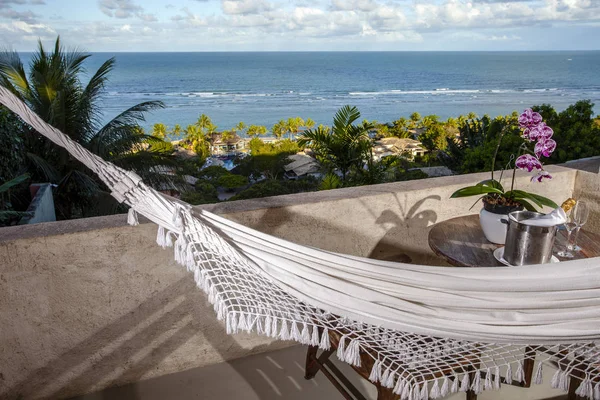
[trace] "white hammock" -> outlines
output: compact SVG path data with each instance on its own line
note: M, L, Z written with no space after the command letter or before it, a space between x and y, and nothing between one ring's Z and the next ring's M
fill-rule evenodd
M0 101L43 135L64 148L98 175L112 191L116 199L131 206L127 222L137 225L137 211L159 225L157 243L163 247L174 246L175 260L193 272L196 283L207 293L219 320L225 321L227 332L249 331L329 349L329 330L341 336L337 352L340 359L356 366L361 364L360 353L367 354L375 360L370 379L392 389L404 400L435 398L457 391L499 389L501 374L507 383L524 378L523 362L526 358L538 360L533 382L541 383L542 363L549 363L558 368L552 380L552 386L567 390L570 374L582 377L577 394L591 399L600 400L600 265L597 259L572 261L567 264L549 264L516 268L446 268L387 262L339 254L299 245L259 232L205 211L196 212L188 205L168 198L144 184L136 174L123 170L91 153L45 122L5 88L0 87Z

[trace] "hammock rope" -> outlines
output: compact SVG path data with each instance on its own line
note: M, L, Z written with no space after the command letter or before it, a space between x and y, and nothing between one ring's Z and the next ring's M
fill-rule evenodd
M387 262L334 253L295 244L251 229L206 211L196 211L189 205L166 197L143 183L139 176L103 160L45 122L6 88L0 87L0 101L40 133L66 150L100 177L118 201L129 205L128 224L138 225L137 212L158 225L157 243L164 248L173 246L175 260L193 274L197 286L206 292L219 320L224 322L228 334L246 331L327 349L331 349L330 332L338 335L337 354L339 359L357 367L361 365L361 355L368 355L373 361L370 380L391 389L404 400L423 400L469 390L476 393L500 388L502 374L506 383L524 380L524 360L537 361L532 383L541 384L543 363L557 369L550 384L567 391L571 375L582 379L576 393L591 400L600 400L600 266L597 259L573 261L567 266L555 264L517 268L485 268L467 269L436 267Z

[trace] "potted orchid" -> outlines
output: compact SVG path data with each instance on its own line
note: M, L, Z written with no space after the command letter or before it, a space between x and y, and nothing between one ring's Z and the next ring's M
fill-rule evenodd
M555 208L559 206L554 201L542 196L520 190L515 189L515 176L517 168L534 174L531 179L533 181L542 182L553 177L544 169L541 157L549 157L556 148L556 143L552 138L553 130L542 121L542 115L527 108L518 118L518 124L525 142L518 148L516 158L514 153L508 165L513 169L510 190L506 191L501 183L502 173L498 180L494 179L495 162L502 139L507 130L510 126L505 127L500 134L492 162L491 179L458 190L451 195L452 198L475 196L481 196L483 203L483 207L480 213L480 221L486 238L493 243L504 244L506 233L506 217L510 212L525 209L532 211L536 211L544 206ZM530 147L531 143L535 143L531 151Z

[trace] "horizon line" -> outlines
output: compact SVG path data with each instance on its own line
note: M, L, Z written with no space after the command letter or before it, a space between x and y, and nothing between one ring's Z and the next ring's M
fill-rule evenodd
M176 51L166 50L149 50L145 51L133 50L103 50L99 51L89 50L83 50L84 52L97 53L189 53L537 53L560 52L600 52L600 49L559 49L555 50L180 50ZM33 50L12 50L20 53L31 53L39 51L35 49Z

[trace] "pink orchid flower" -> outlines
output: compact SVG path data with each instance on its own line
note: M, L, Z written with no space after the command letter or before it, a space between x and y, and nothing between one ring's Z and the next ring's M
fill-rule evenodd
M542 156L546 157L550 157L550 156L556 148L557 144L556 143L553 139L540 139L536 144L534 148L535 153L538 158Z
M524 136L530 141L541 140L545 140L550 139L554 133L552 129L543 122L542 122L536 126L530 128L526 128L527 133L524 132Z
M538 158L533 156L529 154L525 154L518 157L515 162L517 168L531 172L535 169L542 170L542 165Z
M531 178L531 181L537 180L538 182L542 182L544 178L545 179L552 179L552 177L547 171L541 170L535 175Z
M521 128L530 128L537 125L542 121L542 117L540 113L535 112L531 109L527 109L519 116L518 121Z

